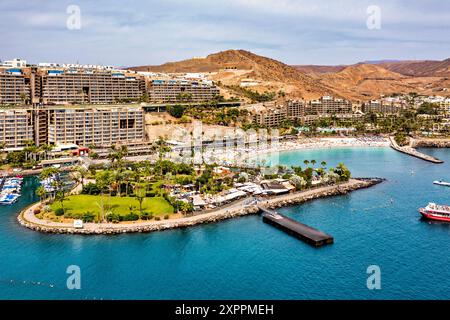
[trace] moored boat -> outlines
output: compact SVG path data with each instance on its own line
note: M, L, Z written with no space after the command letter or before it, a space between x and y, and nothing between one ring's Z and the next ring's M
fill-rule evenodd
M446 182L441 180L436 180L438 181L433 181L433 184L444 186L450 187L450 182Z
M4 178L2 181L2 186L0 192L0 205L10 205L16 202L20 196L21 190L21 186L23 181L23 177L19 176L15 176L17 177L9 178Z
M420 208L419 211L422 216L427 219L433 220L440 221L450 222L450 206L442 205L438 205L434 203L430 203L424 208Z

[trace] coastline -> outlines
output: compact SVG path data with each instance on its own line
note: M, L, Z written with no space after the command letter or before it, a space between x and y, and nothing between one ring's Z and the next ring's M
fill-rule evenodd
M299 139L291 141L285 141L277 143L275 146L265 145L261 148L258 146L255 148L239 148L236 150L215 150L212 152L206 152L204 156L206 162L217 162L218 159L221 165L232 165L238 162L243 163L256 161L260 157L282 152L309 150L326 150L338 148L387 148L390 146L390 142L388 138L373 136L369 137L350 138L346 137L312 138ZM215 161L209 161L212 157Z
M139 233L189 227L208 223L212 223L236 217L252 214L257 214L259 211L257 205L244 206L244 203L250 198L246 197L231 204L224 208L220 208L211 212L203 213L193 216L161 221L149 221L124 224L103 223L99 224L93 223L85 223L83 229L75 229L72 224L52 222L46 221L36 218L33 212L34 208L40 204L40 202L33 204L21 211L17 217L18 223L29 229L43 233L66 234L100 235L101 234L107 235L129 233ZM380 183L385 179L377 178L352 178L347 182L288 194L265 199L260 204L272 209L291 205L300 204L315 199L338 195L342 195L356 190L368 188Z

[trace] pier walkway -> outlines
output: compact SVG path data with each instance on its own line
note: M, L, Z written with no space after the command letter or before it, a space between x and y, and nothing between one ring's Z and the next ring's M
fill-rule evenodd
M257 206L262 213L263 222L267 223L313 246L318 247L328 244L332 244L334 241L333 237L323 232L285 216L280 214L274 210L269 209L261 206Z
M436 158L422 153L418 151L410 146L404 146L402 147L398 145L393 137L389 137L390 141L390 146L395 150L412 156L423 160L438 164L445 162L441 160Z

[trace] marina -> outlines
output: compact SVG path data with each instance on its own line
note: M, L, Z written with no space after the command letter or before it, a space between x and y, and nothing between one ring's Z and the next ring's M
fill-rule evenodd
M21 194L21 189L23 178L24 177L18 176L16 177L9 178L5 177L3 178L0 184L0 205L10 205L16 202L20 196Z

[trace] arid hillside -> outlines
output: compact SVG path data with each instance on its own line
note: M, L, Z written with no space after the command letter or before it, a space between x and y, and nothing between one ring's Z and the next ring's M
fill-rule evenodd
M209 55L205 58L198 58L175 62L168 63L158 66L144 66L130 68L135 70L144 71L175 73L198 72L210 72L212 80L228 85L240 85L241 81L247 79L255 79L261 84L251 88L259 92L270 91L276 92L283 91L289 97L312 99L328 94L338 95L338 93L327 87L319 81L292 67L276 60L260 56L244 50L228 50L221 52Z
M422 61L406 61L387 63L383 63L379 65L383 67L394 72L409 76L422 77L450 77L450 58L442 61L432 61L428 60Z
M252 86L246 88L260 93L268 92L283 93L283 98L295 98L314 99L324 95L332 95L353 100L365 100L377 98L381 95L415 92L426 94L450 95L450 59L442 61L381 61L377 63L361 63L347 66L343 65L333 66L303 65L290 66L276 60L258 55L244 50L229 50L212 54L206 57L166 63L158 66L142 66L130 68L135 70L144 71L174 73L201 72L205 73L221 87L223 94L226 98L243 94L237 90L229 89L238 87L244 82L251 82Z

